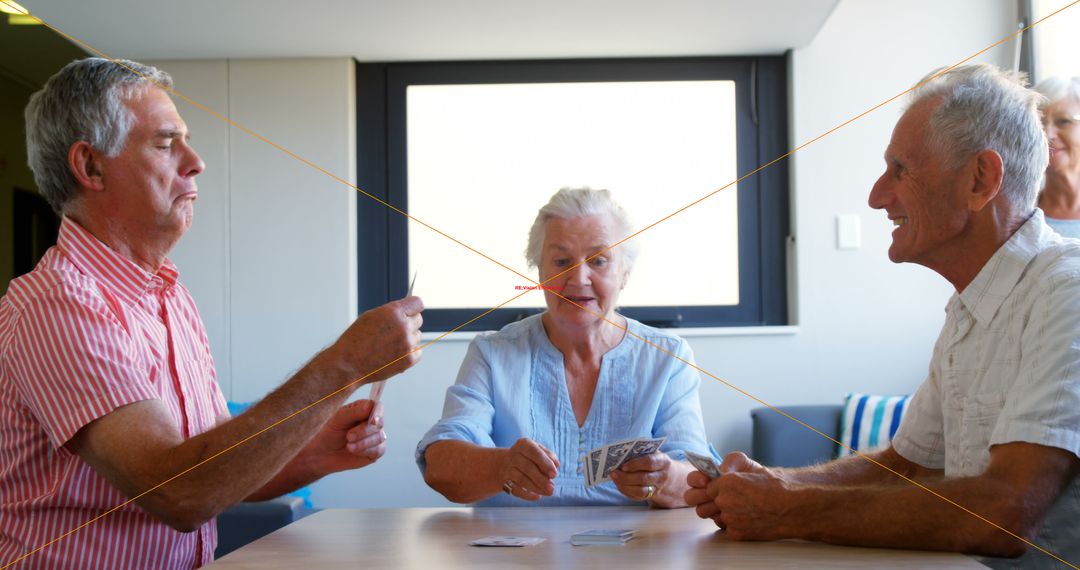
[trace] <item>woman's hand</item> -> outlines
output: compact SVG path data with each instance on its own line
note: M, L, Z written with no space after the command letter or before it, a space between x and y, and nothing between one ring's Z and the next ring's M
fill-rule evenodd
M555 489L554 482L560 462L554 453L538 443L528 438L521 438L511 447L505 450L502 463L498 471L499 480L504 492L525 500L534 501L544 496L551 496Z
M687 506L682 496L686 493L686 475L692 468L682 462L674 461L665 453L659 451L652 454L636 458L626 462L618 470L612 471L610 475L618 490L628 498L639 501L647 501L653 506L666 508Z

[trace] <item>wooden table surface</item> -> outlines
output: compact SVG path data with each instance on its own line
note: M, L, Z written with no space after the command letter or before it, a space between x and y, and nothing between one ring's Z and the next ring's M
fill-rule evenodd
M305 570L359 568L473 569L488 568L600 568L611 570L626 568L757 568L766 569L799 568L986 568L973 559L957 554L899 550L841 547L800 541L738 542L727 539L710 521L698 519L690 509L658 510L641 507L563 507L559 508L475 508L335 509L318 512L233 552L210 566L215 569L247 568ZM571 546L570 535L589 528L626 528L636 530L635 538L622 546ZM537 546L513 548L475 547L468 544L471 540L492 535L533 536L547 539Z

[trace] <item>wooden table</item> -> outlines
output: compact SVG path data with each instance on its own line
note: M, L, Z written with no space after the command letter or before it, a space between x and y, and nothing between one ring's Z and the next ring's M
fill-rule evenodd
M474 569L487 568L600 568L611 570L630 568L764 568L986 568L974 560L959 554L880 549L842 547L799 541L761 542L735 542L723 536L711 521L701 520L690 509L656 510L643 507L567 507L551 508L334 509L318 512L233 552L211 565L214 570L236 568L299 569L304 570L358 568ZM621 546L572 546L568 540L573 533L590 528L627 528L636 530L636 538ZM533 536L547 538L537 546L517 548L469 547L470 540L493 535Z

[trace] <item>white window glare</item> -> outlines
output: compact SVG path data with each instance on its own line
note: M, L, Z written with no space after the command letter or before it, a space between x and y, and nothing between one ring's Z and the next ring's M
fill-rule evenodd
M634 82L442 85L407 86L408 212L532 279L538 276L527 268L523 254L529 229L538 209L561 187L608 188L640 229L737 179L734 81ZM738 305L739 301L737 190L733 184L718 194L643 233L638 239L641 252L620 302L622 306ZM531 283L419 225L409 223L408 272L419 272L417 290L429 308L474 308L494 306L523 291ZM505 307L543 307L541 293L532 291Z
M1080 61L1076 58L1080 50L1080 36L1076 32L1080 27L1080 9L1073 7L1062 10L1071 2L1063 0L1032 0L1033 21L1037 21L1061 10L1052 17L1033 28L1035 63L1035 76L1038 81L1054 76L1069 77L1080 76Z

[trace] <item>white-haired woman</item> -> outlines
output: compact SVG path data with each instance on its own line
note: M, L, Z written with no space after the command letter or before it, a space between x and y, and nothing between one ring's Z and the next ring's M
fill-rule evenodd
M633 232L626 214L606 190L563 188L540 210L530 231L526 257L544 285L546 312L506 326L497 332L478 335L470 345L454 385L447 391L443 416L419 443L415 457L428 485L452 501L486 506L535 504L546 505L613 505L646 502L657 507L683 507L690 465L685 462L685 450L716 457L706 440L698 396L699 373L649 343L692 363L692 353L684 340L620 315L615 310L637 253L632 241L607 249ZM624 439L667 437L660 451L629 461L611 474L612 482L589 487L583 455L595 448Z
M1035 89L1046 97L1047 101L1042 107L1043 121L1050 148L1050 158L1046 173L1045 185L1039 197L1038 205L1045 213L1047 223L1062 236L1080 238L1080 76L1068 79L1055 77L1039 82Z

